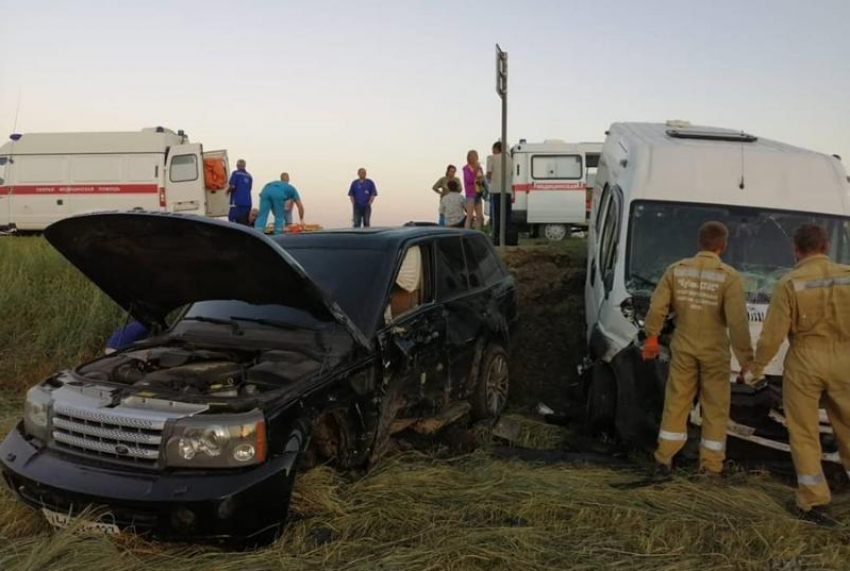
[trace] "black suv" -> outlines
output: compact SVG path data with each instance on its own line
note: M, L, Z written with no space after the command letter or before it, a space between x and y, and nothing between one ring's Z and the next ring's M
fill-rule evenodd
M269 238L247 227L197 217L156 213L106 213L70 218L53 224L44 233L49 242L133 317L153 330L152 336L125 349L57 374L28 391L24 417L0 445L0 460L6 482L26 503L41 510L55 526L92 505L98 518L88 524L111 533L124 528L168 538L263 543L275 537L285 521L297 466L329 461L344 469L376 463L392 433L424 419L497 416L505 405L508 387L508 348L516 317L515 283L482 233L425 227L334 231Z

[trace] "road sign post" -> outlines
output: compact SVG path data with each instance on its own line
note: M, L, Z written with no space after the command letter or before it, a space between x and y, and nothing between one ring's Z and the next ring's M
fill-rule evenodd
M507 110L508 54L496 43L496 90L501 100L501 134L502 156L500 162L501 175L500 182L501 186L499 200L500 207L499 218L499 247L504 248L506 240L506 212L508 193L511 189L507 180L507 162L505 158L506 154L510 152L507 142Z

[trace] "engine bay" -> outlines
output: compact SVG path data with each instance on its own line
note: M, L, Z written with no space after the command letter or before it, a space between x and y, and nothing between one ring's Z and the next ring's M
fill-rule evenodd
M258 395L315 374L321 369L321 362L300 352L283 350L270 350L264 351L193 349L169 346L138 349L109 355L80 367L76 372L87 380L98 382L108 382L154 392L162 391L190 396L247 397Z

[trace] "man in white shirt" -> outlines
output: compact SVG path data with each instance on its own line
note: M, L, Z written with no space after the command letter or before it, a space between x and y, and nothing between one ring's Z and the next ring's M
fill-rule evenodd
M512 223L512 198L513 164L510 156L502 152L502 141L497 141L492 148L492 155L488 156L486 162L486 178L489 184L491 200L491 224L493 231L493 243L499 246L500 232L500 221L502 182L502 159L506 164L506 182L505 189L507 193L505 207L506 234Z

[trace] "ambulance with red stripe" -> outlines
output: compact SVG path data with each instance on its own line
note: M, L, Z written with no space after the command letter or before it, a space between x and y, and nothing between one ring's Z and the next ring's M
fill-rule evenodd
M226 151L205 151L200 143L191 143L183 132L156 127L134 132L39 133L13 135L0 149L0 228L11 227L25 231L40 231L58 220L79 214L101 211L125 211L140 209L148 211L185 212L214 217L227 216L229 207L227 188L228 159Z
M511 150L514 168L513 179L514 202L513 207L513 220L520 228L528 231L534 236L544 236L551 240L562 240L573 230L586 228L589 211L588 190L593 188L596 171L603 143L568 143L555 139L548 139L541 143L528 143L522 138Z

